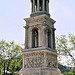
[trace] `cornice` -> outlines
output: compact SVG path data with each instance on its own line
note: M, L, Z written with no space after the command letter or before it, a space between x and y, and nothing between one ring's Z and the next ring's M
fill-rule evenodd
M45 15L41 15L37 16L24 19L26 22L28 21L32 21L35 20L33 21L41 19L46 19L50 21L54 24L56 21L44 14Z
M26 54L37 53L48 53L58 56L58 54L47 50L43 50L41 51L34 51L26 52L22 52L22 55Z

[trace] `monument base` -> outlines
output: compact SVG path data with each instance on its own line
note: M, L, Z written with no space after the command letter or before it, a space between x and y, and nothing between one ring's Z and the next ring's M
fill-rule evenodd
M61 75L61 73L59 69L53 69L46 67L41 67L39 68L22 68L19 73L19 75Z

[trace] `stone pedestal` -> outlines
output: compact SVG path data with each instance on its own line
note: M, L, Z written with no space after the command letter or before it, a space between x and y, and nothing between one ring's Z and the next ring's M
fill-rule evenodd
M22 68L19 73L21 75L61 75L61 72L57 69L53 69L46 67L40 67L38 68Z
M49 48L43 47L38 47L40 48L36 48L28 49L24 50L23 55L23 68L20 70L19 75L60 75L61 74L59 70L57 69L58 67L57 59L57 55L56 50L53 50Z

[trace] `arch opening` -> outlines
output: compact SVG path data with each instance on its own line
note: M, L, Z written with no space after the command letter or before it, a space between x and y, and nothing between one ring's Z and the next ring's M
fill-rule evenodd
M35 0L35 11L37 11L37 0Z
M53 30L53 49L55 49L55 30Z
M42 7L43 3L42 5L43 0L40 0L40 11L42 11Z
M51 48L51 31L48 29L47 33L47 37L48 47Z
M32 31L32 48L37 48L38 46L38 29L36 28L35 27Z

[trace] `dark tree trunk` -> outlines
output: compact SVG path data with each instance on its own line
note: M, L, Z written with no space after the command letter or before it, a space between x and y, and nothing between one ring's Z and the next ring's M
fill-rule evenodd
M5 75L5 60L4 62L4 75Z

